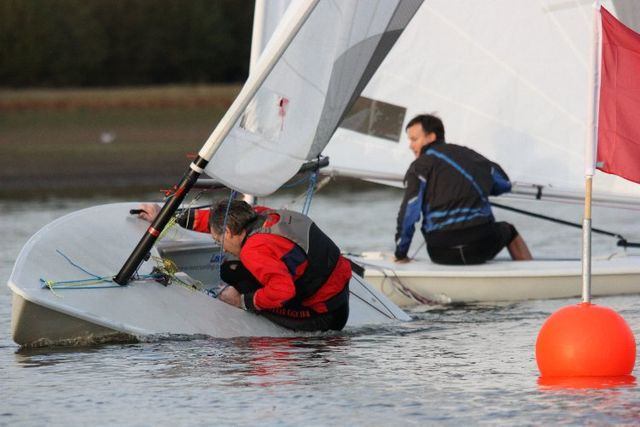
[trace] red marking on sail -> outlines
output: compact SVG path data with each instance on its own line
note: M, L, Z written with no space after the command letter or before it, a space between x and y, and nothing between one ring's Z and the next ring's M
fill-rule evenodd
M278 114L281 118L281 132L283 129L284 125L284 121L287 111L287 107L290 101L286 98L282 97L279 101L279 107Z
M602 7L601 11L602 29L602 55L598 130L597 168L604 172L617 175L640 184L640 35L624 25Z

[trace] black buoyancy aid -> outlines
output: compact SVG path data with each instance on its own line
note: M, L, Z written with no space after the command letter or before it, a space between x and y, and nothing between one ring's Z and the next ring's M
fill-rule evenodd
M277 235L285 238L293 242L303 250L307 258L308 264L303 274L294 282L296 289L296 295L293 302L298 303L316 293L327 281L336 267L340 256L340 251L336 244L323 232L315 224L309 217L297 212L286 210L268 210L259 215L260 219L247 231L247 238L252 235L261 233ZM268 227L263 226L270 214L276 214L280 217L277 222Z

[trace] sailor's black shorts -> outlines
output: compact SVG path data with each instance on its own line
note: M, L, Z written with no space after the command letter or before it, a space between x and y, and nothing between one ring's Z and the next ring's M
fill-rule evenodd
M480 233L484 236L469 242L447 247L438 245L436 246L427 242L427 251L432 261L439 264L454 265L467 265L480 264L492 259L504 248L510 244L518 235L518 233L514 226L506 222L495 222L486 225L486 233ZM438 239L441 243L443 235L441 234Z

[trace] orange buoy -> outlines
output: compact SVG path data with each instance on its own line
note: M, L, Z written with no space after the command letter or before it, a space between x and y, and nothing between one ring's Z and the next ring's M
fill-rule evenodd
M542 377L626 376L630 374L634 367L636 356L636 344L634 336L626 321L614 310L589 303L581 303L576 305L564 307L558 310L549 317L540 330L536 343L536 361Z

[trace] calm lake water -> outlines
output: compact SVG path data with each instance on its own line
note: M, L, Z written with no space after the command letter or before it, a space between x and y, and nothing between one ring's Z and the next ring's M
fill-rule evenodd
M0 425L264 425L425 425L502 424L640 425L640 392L636 384L614 388L567 389L539 386L534 348L537 334L545 319L555 310L578 300L533 301L516 304L454 307L422 306L411 311L413 322L319 336L291 338L196 339L180 338L81 348L21 350L10 338L11 294L4 284L0 289ZM394 221L401 193L394 190L350 191L350 186L316 194L310 213L345 251L392 250ZM123 200L94 197L83 199L52 199L44 201L0 201L0 282L6 283L21 247L35 231L55 218L84 207ZM579 257L581 231L496 210L497 218L513 221L537 257ZM631 241L640 241L637 213L595 209L593 226L621 233ZM636 337L640 337L640 296L597 298L595 303L613 308L625 317ZM520 202L517 206L580 222L582 207L569 205L551 208L538 202ZM616 251L613 239L594 235L595 255ZM288 194L263 201L272 206L281 206L293 197Z

